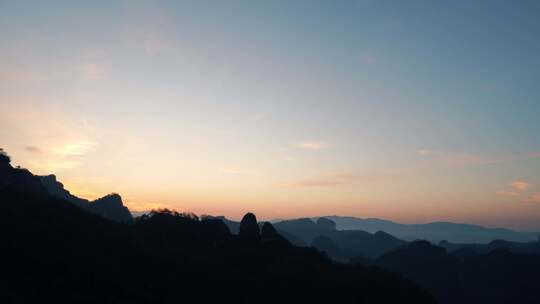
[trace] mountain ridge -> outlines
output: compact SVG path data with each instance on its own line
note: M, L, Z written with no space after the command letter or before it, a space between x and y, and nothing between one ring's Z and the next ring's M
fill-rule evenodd
M535 241L539 233L512 230L507 228L492 228L474 224L458 223L443 221L439 221L422 224L403 224L388 220L376 218L363 218L348 216L331 215L322 217L335 221L338 230L363 230L372 233L380 230L404 240L411 241L422 239L435 243L445 240L458 243L488 243L494 240L501 239L520 242Z

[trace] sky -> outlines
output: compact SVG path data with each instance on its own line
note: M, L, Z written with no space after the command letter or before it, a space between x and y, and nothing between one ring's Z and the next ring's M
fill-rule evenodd
M41 175L55 174L70 192L90 200L117 191L131 211L165 207L202 214L224 215L236 220L250 210L263 219L334 215L383 218L406 223L449 221L540 231L540 1L391 1L378 0L301 1L0 1L0 146L10 154L14 163Z

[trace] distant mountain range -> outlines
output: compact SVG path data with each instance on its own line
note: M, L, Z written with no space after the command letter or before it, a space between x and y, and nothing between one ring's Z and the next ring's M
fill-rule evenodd
M339 216L323 216L335 222L338 230L361 230L372 233L379 231L383 231L403 240L411 241L420 239L429 241L435 243L445 240L458 243L488 243L495 240L504 240L518 242L523 242L536 241L538 238L538 233L528 232L521 232L503 228L488 228L477 225L453 223L449 222L436 222L425 224L402 224L386 220L374 218L362 218Z
M350 243L369 237L375 239L385 239L394 238L393 243L397 244L404 241L426 240L436 244L443 242L470 246L475 245L479 246L502 241L522 243L534 242L538 240L538 233L517 231L501 228L489 228L476 225L445 222L437 222L425 224L402 224L382 219L370 218L365 219L353 217L335 216L324 216L326 217L304 218L285 220L275 220L271 221L279 232L295 245L302 246L309 246L319 236L331 236L343 243L345 238ZM232 232L237 231L239 223L220 216ZM369 256L377 255L378 250L373 254L363 253ZM328 220L325 225L320 222L321 219ZM366 242L361 245L366 247Z

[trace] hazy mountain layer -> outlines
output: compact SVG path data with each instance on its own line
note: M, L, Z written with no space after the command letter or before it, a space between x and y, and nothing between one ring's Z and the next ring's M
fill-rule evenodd
M379 231L383 231L403 240L411 241L419 239L427 240L436 243L445 240L458 243L488 243L494 240L502 239L510 241L522 242L535 241L538 237L538 233L521 232L500 228L488 228L477 225L451 223L449 222L437 222L425 224L401 224L385 220L373 218L366 219L353 217L335 216L324 216L336 223L337 229L342 230L363 230L372 233Z

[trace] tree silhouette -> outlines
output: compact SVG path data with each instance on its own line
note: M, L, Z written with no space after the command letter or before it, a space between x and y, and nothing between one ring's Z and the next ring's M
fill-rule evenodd
M7 153L1 148L0 149L0 163L10 163L11 161L11 159Z

